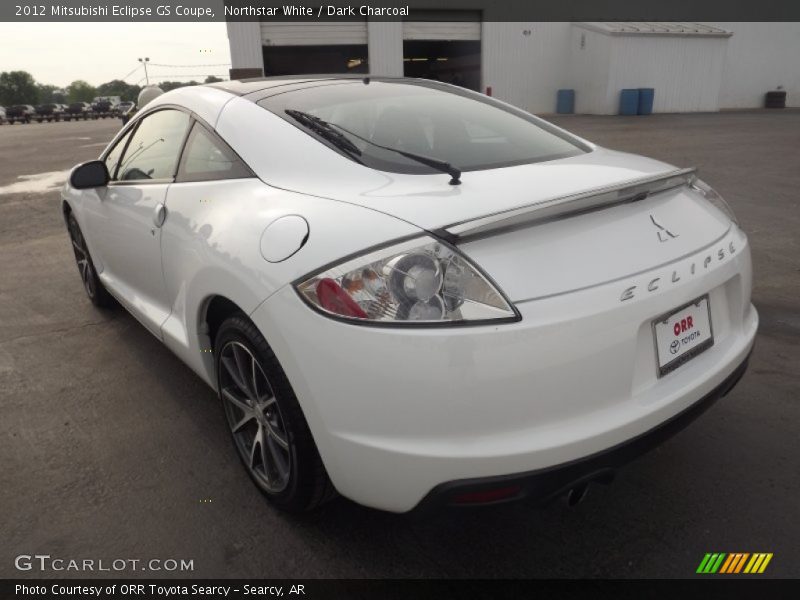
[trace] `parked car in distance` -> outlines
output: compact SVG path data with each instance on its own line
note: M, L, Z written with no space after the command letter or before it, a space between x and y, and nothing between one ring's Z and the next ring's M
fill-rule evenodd
M86 102L73 102L68 105L66 110L61 117L66 121L83 119L86 120L92 117L91 105Z
M116 112L120 115L125 114L135 107L135 103L131 101L123 101L118 104L116 108Z
M9 123L14 124L15 122L24 123L30 123L36 114L36 109L31 105L14 105L6 109L6 118Z
M0 106L0 125L2 125L6 120L6 110L4 107Z
M116 108L120 100L119 96L103 96L101 97L96 97L91 104L93 114L95 118L104 118L116 116Z
M36 108L36 121L40 123L44 121L52 122L53 121L59 121L63 113L63 110L60 104L52 103L38 105Z
M122 121L123 125L127 124L132 117L135 113L137 108L135 103L130 101L126 101L121 103L117 107L117 114Z
M578 502L591 482L609 482L617 468L679 431L738 383L747 366L759 319L751 300L752 271L748 239L725 201L692 169L602 148L513 106L463 88L423 79L331 76L234 81L174 90L157 97L138 112L97 159L74 168L62 192L62 208L85 293L99 307L115 299L217 392L236 452L252 480L274 505L293 512L313 509L337 492L364 505L395 512L530 499L541 503L562 494Z

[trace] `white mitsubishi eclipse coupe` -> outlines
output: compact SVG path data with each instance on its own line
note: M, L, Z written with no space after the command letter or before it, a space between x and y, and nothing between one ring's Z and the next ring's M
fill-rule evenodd
M608 481L616 468L669 436L733 387L745 370L759 320L751 301L751 263L747 239L723 200L691 170L596 146L523 111L482 95L436 82L396 78L322 76L235 81L171 91L151 102L120 132L98 160L75 167L63 192L63 210L86 293L100 307L115 299L219 393L236 448L251 478L275 505L293 511L309 510L338 493L365 505L399 513L446 505L486 504L523 498L544 501L565 493L576 502L592 481Z

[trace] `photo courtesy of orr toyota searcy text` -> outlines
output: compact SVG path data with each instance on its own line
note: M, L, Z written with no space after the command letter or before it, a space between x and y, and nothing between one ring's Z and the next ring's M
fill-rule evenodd
M231 585L206 585L198 584L186 585L119 583L100 585L63 584L38 585L16 584L14 588L16 597L34 596L104 597L141 597L151 595L155 598L164 598L192 596L220 598L228 598L233 591L242 596L275 597L303 597L306 593L304 584L293 584L277 586L264 585L240 584L235 587Z

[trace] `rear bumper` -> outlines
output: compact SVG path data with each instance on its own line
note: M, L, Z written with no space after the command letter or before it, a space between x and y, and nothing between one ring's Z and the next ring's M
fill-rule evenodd
M663 443L686 427L735 387L748 368L749 354L724 381L694 404L655 428L618 445L590 456L563 464L530 472L491 477L458 480L444 483L435 487L414 509L414 513L425 513L441 507L496 504L525 499L534 503L543 504L581 485L594 481L607 482L611 480L615 470ZM464 502L458 500L468 494L490 493L498 490L508 494L502 500L481 502Z
M759 318L750 302L751 266L745 237L736 231L738 252L724 260L707 261L703 251L664 269L553 297L517 303L522 319L515 323L466 327L405 329L359 326L330 319L308 308L290 286L277 291L251 315L278 357L300 402L331 480L341 494L364 505L394 512L409 512L449 482L481 482L496 477L519 477L518 473L540 473L574 464L606 452L654 430L722 388L750 354ZM703 295L709 295L715 345L677 369L659 378L653 336L653 320ZM692 261L699 266L696 274L626 301L619 300L622 289L660 277L669 279L673 268L690 274ZM546 495L576 481L571 471L548 483L542 494L530 487L530 495Z

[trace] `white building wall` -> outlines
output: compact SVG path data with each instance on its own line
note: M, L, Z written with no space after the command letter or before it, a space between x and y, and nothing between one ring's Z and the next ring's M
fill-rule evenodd
M482 90L491 85L494 96L533 112L550 113L555 111L556 93L559 88L575 88L577 113L616 114L618 107L619 90L625 87L652 87L656 89L654 110L660 112L709 110L763 107L764 93L783 85L789 106L800 107L800 23L707 23L734 33L730 38L694 38L679 36L610 36L582 29L570 23L494 22L481 23L482 55ZM371 71L376 74L402 75L402 23L370 21L367 30ZM263 68L263 26L257 22L227 22L233 69ZM586 49L581 53L578 47L581 31L586 35Z
M569 57L570 23L482 22L482 92L490 86L495 97L535 113L555 113L556 90L566 86L569 79Z
M569 67L571 85L576 91L576 112L591 114L618 114L620 91L627 88L655 88L654 112L716 111L719 107L719 94L728 37L672 35L611 35L575 25L571 33L571 63Z
M263 63L262 42L260 24L255 21L227 21L226 23L231 53L231 63L233 69L239 69L254 68L263 69Z
M608 104L612 41L611 37L597 32L573 26L570 32L570 49L568 70L569 76L566 87L575 89L575 112L586 114L607 114L609 109Z
M367 20L358 21L336 22L314 21L261 21L260 26L262 44L266 46L344 45L367 43Z
M729 37L702 37L645 35L641 36L612 36L612 44L605 115L618 112L620 90L626 88L637 88L646 87L655 89L653 112L689 112L700 111L711 112L719 110L719 95L726 47Z
M404 71L403 58L403 23L398 21L394 22L370 21L368 25L368 37L369 69L371 74L387 76L402 76Z
M787 106L800 107L800 23L794 22L773 23L751 22L739 22L729 23L707 23L734 33L730 40L724 66L720 96L720 107L726 109L764 107L764 93L782 85L787 92Z

